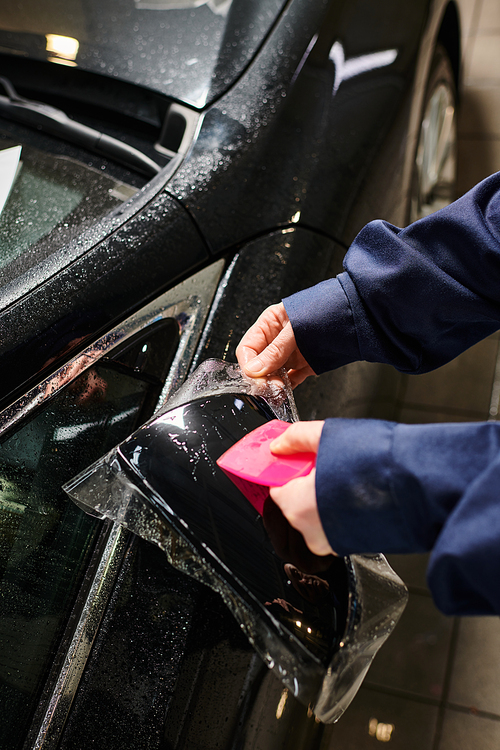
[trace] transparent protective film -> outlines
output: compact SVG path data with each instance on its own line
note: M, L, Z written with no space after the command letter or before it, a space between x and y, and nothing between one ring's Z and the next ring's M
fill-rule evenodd
M337 720L354 696L378 648L391 632L406 603L406 589L382 556L317 557L308 550L300 534L292 528L269 497L260 515L215 463L221 454L247 433L274 417L293 419L294 409L292 391L277 377L270 382L249 383L236 366L211 361L201 367L154 418L64 488L81 508L102 518L109 518L164 549L172 566L206 584L219 593L258 653L289 689L325 723ZM213 392L210 388L211 373L215 373Z
M290 422L298 421L299 418L289 379L285 367L264 378L251 378L245 375L237 364L230 363L216 359L208 359L203 362L174 394L170 397L159 413L160 414L197 399L224 394L239 393L263 399L272 411L276 418Z

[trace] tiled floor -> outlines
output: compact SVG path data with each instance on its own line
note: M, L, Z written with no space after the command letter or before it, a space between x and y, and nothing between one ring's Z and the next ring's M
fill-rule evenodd
M327 730L323 750L369 750L384 742L396 750L498 750L500 746L500 620L496 618L466 618L458 620L445 617L435 608L425 584L425 556L392 556L391 562L410 588L410 602L394 633L378 655L359 694L340 722ZM459 124L459 192L463 193L481 179L500 169L500 0L460 0L463 36L463 96ZM421 422L479 420L497 417L498 383L494 386L500 336L496 334L436 372L422 376L410 376L403 379L399 391L399 420L406 422Z

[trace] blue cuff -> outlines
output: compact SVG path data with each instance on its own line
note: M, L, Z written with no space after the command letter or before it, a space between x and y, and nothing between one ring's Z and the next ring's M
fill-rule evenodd
M319 447L316 469L316 491L319 513L323 527L333 549L340 555L355 553L388 553L421 552L427 548L421 539L412 532L413 525L408 526L407 509L400 506L400 493L392 491L394 483L398 484L398 467L394 465L392 449L395 423L376 420L329 419L325 422Z
M347 274L340 274L339 277L329 279L284 299L283 303L292 325L298 348L316 374L320 374L354 361L359 361L360 355L351 307L340 280Z

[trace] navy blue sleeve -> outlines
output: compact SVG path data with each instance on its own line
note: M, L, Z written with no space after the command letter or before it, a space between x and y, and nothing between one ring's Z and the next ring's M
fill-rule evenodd
M375 420L354 420L332 419L325 422L317 458L316 489L320 517L331 546L340 555L356 553L398 553L432 551L428 572L428 583L437 606L447 614L500 614L500 423L405 425Z
M500 172L485 180L455 203L403 229L398 229L382 221L371 222L361 231L346 254L343 274L283 300L294 331L298 347L315 372L320 373L357 360L390 363L403 372L421 373L440 366L500 327Z

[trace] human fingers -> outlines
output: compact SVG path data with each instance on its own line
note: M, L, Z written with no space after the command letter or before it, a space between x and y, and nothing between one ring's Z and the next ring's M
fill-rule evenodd
M293 423L282 434L272 441L269 447L273 454L284 455L305 452L312 452L317 453L324 423L322 419L312 421L302 421Z
M281 510L283 514L293 528L297 529L302 535L307 546L313 554L321 556L335 554L330 545L322 526L317 506L315 488L315 470L312 470L309 475L291 481L281 487L274 487L270 489L270 495L272 499Z
M282 303L279 303L266 308L256 321L243 336L236 350L236 354L239 364L243 368L246 363L257 356L270 344L289 322L288 316Z
M245 334L236 349L236 355L241 368L249 377L263 377L272 373L282 367L286 368L292 388L296 387L314 372L300 352L297 346L294 333L284 306L280 303L267 308Z
M284 366L291 377L292 386L297 385L314 372L298 349L292 327L284 307L281 303L267 308L245 334L236 349L236 356L241 367L250 377L261 377L270 374Z
M287 323L285 327L277 335L258 355L246 362L244 366L244 370L250 377L261 377L271 374L282 367L287 365L297 348L291 324Z
M328 569L331 564L331 558L327 557L314 555L307 546L301 533L290 524L272 498L268 496L264 504L262 516L263 523L272 545L276 553L284 562L293 564L304 573L317 574Z
M308 364L304 359L304 364L288 370L287 373L293 390L308 377L315 374L312 368Z

